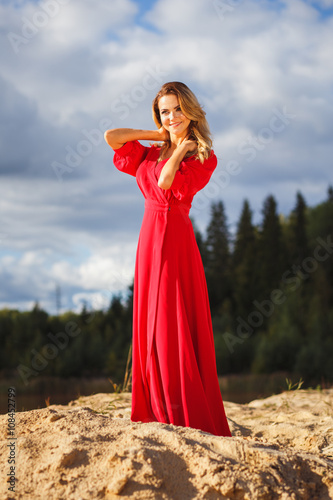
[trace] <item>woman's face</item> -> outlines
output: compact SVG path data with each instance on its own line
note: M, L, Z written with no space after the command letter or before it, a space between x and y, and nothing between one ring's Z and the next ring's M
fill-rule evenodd
M186 117L183 113L180 107L178 97L173 94L167 94L160 98L158 104L160 114L160 118L163 126L170 134L178 138L185 138L188 134L188 130L191 120Z

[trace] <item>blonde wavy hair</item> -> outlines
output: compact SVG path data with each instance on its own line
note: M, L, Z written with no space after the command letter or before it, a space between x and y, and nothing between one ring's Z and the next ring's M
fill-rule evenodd
M197 150L193 152L188 152L185 157L196 155L202 164L210 155L212 144L211 134L206 117L206 113L202 108L193 92L182 82L168 82L163 85L153 101L152 110L153 120L159 129L162 125L158 104L161 97L170 94L174 94L178 99L181 110L186 117L191 120L189 127L189 135L188 139L195 141L197 145ZM161 154L162 156L164 149L170 146L170 139L164 143L161 149Z

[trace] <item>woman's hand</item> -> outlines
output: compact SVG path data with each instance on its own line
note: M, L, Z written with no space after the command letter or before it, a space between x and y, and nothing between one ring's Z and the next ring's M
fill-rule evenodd
M191 152L196 150L197 148L197 144L195 141L185 138L181 145L186 151L187 152Z

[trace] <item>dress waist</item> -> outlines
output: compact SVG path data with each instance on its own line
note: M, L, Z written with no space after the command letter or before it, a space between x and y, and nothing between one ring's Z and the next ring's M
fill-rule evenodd
M146 199L145 202L145 209L148 210L158 211L165 212L186 214L187 215L189 214L190 206L187 205L183 203L167 204L169 203L162 203L154 200Z

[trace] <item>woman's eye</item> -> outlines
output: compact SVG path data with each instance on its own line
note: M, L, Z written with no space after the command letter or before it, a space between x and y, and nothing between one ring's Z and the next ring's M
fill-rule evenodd
M169 111L165 110L164 109L161 113L161 115L164 115L169 113ZM181 107L177 107L176 110L176 112L182 112Z

